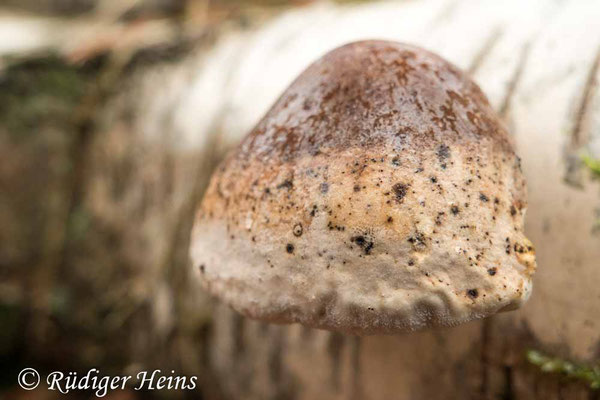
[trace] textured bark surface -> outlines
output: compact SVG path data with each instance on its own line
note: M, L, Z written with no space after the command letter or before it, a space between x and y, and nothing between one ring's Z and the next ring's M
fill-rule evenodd
M529 348L589 364L600 358L600 236L593 230L600 206L599 187L579 161L582 150L600 158L600 8L596 3L576 1L435 1L334 6L321 4L288 12L256 30L224 35L213 48L202 44L163 46L135 53L132 58L96 57L79 68L52 56L3 68L0 95L0 182L3 193L0 204L0 301L2 368L14 384L15 360L43 365L48 369L102 367L107 370L170 368L198 376L204 398L283 399L480 399L598 399L585 384L542 373L524 359ZM529 186L528 236L536 246L539 266L531 300L522 310L453 328L399 336L356 337L292 326L267 325L244 318L206 298L189 275L188 246L193 212L216 160L247 133L298 73L328 50L350 40L378 38L414 43L438 53L472 74L515 136Z

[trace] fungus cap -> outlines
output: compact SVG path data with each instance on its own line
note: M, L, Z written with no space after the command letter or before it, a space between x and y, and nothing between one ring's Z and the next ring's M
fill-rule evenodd
M384 41L362 41L336 48L311 65L297 78L237 148L230 152L213 176L196 217L190 251L195 268L205 288L247 316L280 323L299 322L308 326L357 333L393 333L443 325L453 325L518 307L529 297L535 264L533 247L522 232L526 202L525 183L513 142L478 86L457 68L436 55L414 46Z

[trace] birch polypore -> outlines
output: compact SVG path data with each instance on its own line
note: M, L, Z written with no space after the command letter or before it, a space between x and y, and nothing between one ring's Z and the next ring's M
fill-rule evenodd
M228 155L213 177L196 218L191 248L195 268L205 288L247 316L280 323L299 322L308 326L358 333L393 333L443 325L453 325L518 307L529 297L535 262L533 246L522 233L526 202L525 183L512 141L478 86L459 69L434 54L414 46L384 41L364 41L346 45L330 52L306 69L292 84L241 144Z

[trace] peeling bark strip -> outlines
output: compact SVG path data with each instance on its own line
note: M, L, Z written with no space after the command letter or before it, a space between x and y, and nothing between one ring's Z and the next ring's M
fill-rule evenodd
M351 399L354 400L359 400L365 398L362 390L361 375L361 367L360 369L361 361L360 355L361 343L361 337L357 336L351 338L350 344L350 348L351 354L350 353L351 371L351 384L352 388Z
M520 81L523 74L524 68L528 58L530 52L531 46L531 42L527 42L522 48L521 52L519 56L519 60L512 77L508 83L506 93L504 98L498 111L499 115L504 119L508 114L511 106L512 98Z
M313 332L314 332L312 328L302 325L301 328L301 334L300 336L303 341L310 341L313 336Z
M600 46L597 50L594 60L590 68L579 106L574 118L573 129L571 133L571 138L570 147L571 151L576 151L586 144L589 139L589 135L585 128L586 123L589 119L591 104L596 95L598 87L598 76L600 68Z
M341 356L343 349L345 340L345 336L343 334L336 332L332 332L328 339L327 347L331 362L331 384L335 391L339 390L340 384L340 366Z
M597 94L597 88L598 84L597 80L600 67L600 47L599 47L589 70L585 84L582 91L581 99L573 118L569 141L565 144L564 155L566 167L564 179L569 184L575 187L582 187L582 164L579 152L591 139L588 124L592 113L591 106Z
M479 68L483 63L483 62L491 52L502 36L504 32L503 28L497 26L491 33L486 40L481 48L477 52L468 69L469 74L473 75Z
M231 329L233 348L234 358L237 359L242 356L245 352L244 334L245 320L242 316L237 313L232 313L231 317L232 319L232 331Z
M489 389L489 372L490 358L489 354L490 348L491 336L492 332L491 332L493 320L491 319L484 319L481 324L482 330L482 337L481 360L482 375L481 378L481 395L483 399L488 395Z
M505 365L503 369L503 374L505 385L503 389L504 389L503 396L504 399L514 399L515 397L515 393L513 379L513 374L512 367L507 365Z
M269 376L273 384L278 388L281 386L282 376L282 361L283 357L282 354L284 347L284 343L283 328L279 327L275 327L276 329L271 336L272 341L269 352L268 360L268 364Z
M273 389L270 398L277 400L293 400L298 397L299 389L295 376L291 372L286 363L285 355L289 348L287 339L289 336L289 329L284 326L270 326L268 336L271 341L268 352L268 375Z

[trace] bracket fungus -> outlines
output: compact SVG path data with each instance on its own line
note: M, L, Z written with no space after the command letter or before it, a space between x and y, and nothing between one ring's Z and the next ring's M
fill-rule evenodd
M198 211L192 235L191 256L204 288L247 316L278 323L298 322L309 326L361 334L411 331L432 326L454 325L519 307L531 294L531 277L536 267L533 247L523 232L526 198L525 183L511 138L479 88L461 71L438 56L414 46L384 41L361 41L334 49L306 69L287 89L259 123L226 158L214 174Z

